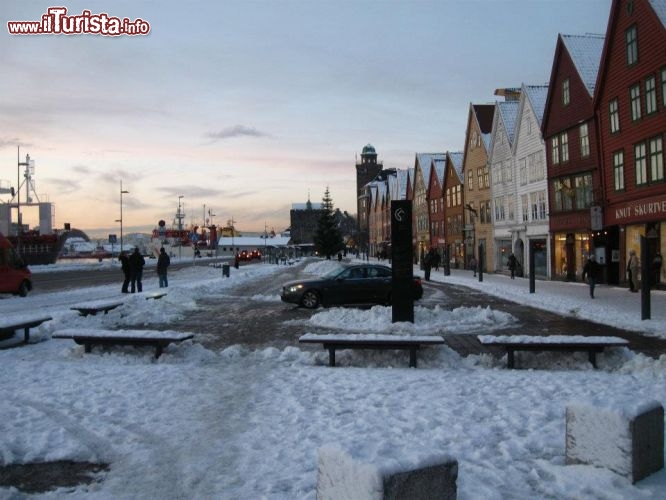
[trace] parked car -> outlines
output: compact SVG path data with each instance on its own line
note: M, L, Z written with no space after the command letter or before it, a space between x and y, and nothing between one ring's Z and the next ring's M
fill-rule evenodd
M388 266L376 264L355 264L353 265L340 265L320 278L289 282L282 287L281 298L284 302L301 305L307 308L315 308L319 306L381 304L389 306L392 302L392 270ZM420 277L416 276L413 281L412 293L415 301L419 299L424 295Z
M0 293L11 293L25 297L32 288L32 277L31 272L27 266L15 250L10 241L0 232Z

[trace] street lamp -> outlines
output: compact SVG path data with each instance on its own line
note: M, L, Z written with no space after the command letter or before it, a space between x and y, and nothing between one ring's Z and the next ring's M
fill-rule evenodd
M120 251L119 256L123 251L123 194L129 194L129 191L123 190L122 185L122 180L120 180L120 219L115 221L120 223Z
M182 259L182 220L184 216L182 212L181 205L181 200L184 196L179 194L178 199L178 209L177 213L178 227L179 249L179 259Z

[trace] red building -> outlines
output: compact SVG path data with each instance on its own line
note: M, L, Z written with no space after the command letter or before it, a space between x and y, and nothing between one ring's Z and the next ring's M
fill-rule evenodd
M583 266L590 252L596 252L599 262L603 265L610 260L610 251L601 226L592 226L591 210L597 211L604 201L594 107L594 93L604 42L604 35L559 35L557 41L542 124L542 133L546 146L549 210L549 224L551 243L551 276L555 279L574 280L581 275ZM612 276L605 277L616 282L618 278L616 269Z
M611 274L615 271L621 281L625 280L625 269L629 251L634 249L639 255L641 235L646 237L649 261L653 262L654 256L666 250L666 179L664 175L664 135L666 131L666 2L662 0L614 0L612 4L599 71L594 101L601 146L600 154L605 195L603 206L605 230L609 236ZM661 267L661 281L664 281L664 268Z

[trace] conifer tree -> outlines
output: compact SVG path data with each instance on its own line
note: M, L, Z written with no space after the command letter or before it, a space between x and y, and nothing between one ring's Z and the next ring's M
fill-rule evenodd
M317 223L317 228L314 237L315 249L319 254L325 256L329 259L335 254L343 249L343 241L335 216L332 199L330 195L329 187L327 185L322 202L322 206L321 215Z

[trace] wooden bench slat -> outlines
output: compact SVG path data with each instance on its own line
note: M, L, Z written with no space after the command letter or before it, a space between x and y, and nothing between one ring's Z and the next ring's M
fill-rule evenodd
M329 366L335 366L335 351L338 349L364 349L387 350L410 350L410 367L417 367L417 361L416 353L422 345L431 345L444 344L445 340L440 336L401 336L377 334L352 334L346 335L324 334L305 334L299 338L299 343L313 343L322 344L324 348L329 351Z
M13 336L16 330L24 329L24 342L25 344L29 343L29 335L30 329L38 326L47 321L52 320L52 316L44 315L42 316L13 318L3 318L0 322L0 340L4 340Z
M95 315L99 312L104 312L104 314L107 314L109 310L112 310L124 304L124 301L94 301L90 302L84 303L70 307L71 310L75 310L79 312L81 316Z
M86 353L91 352L92 345L121 345L144 346L153 346L156 350L155 357L159 358L164 347L167 347L171 343L192 339L194 335L190 333L178 332L164 332L145 330L87 330L63 329L52 334L52 338L61 339L71 339L79 345L84 345Z
M607 347L619 347L628 345L628 341L620 337L614 337L570 335L534 336L514 335L480 335L476 337L480 343L487 346L504 347L507 351L507 362L508 368L515 368L515 351L548 351L587 352L590 363L596 368L596 353L600 353Z

